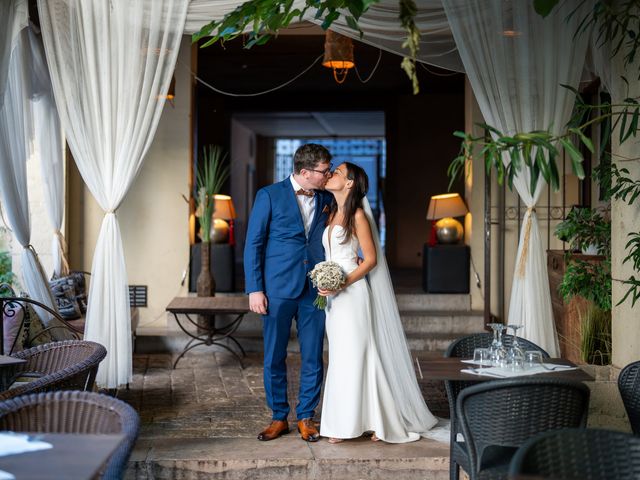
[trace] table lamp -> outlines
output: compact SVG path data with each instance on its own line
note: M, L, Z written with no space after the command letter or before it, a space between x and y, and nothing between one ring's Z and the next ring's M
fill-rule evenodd
M446 194L436 195L431 197L426 218L433 221L433 227L438 243L445 244L456 244L462 239L463 231L463 225L452 217L465 216L468 210L462 199L458 193L450 193Z
M234 246L235 242L233 227L233 221L236 217L235 209L231 197L227 195L217 194L213 196L215 200L211 234L212 242L215 243L228 243Z

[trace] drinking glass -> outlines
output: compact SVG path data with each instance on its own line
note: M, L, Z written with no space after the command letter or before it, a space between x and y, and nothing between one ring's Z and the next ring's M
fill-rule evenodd
M528 368L534 368L542 365L543 360L541 352L536 350L530 350L525 352L525 366Z
M481 368L485 366L492 366L491 354L491 350L488 348L474 348L473 360L474 364L478 364Z

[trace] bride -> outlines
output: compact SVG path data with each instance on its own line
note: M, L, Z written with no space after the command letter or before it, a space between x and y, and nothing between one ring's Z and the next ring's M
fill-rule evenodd
M437 420L427 408L418 385L403 330L385 258L380 248L376 228L366 196L368 181L365 171L356 165L346 162L337 167L325 187L335 197L323 237L323 243L326 259L339 263L346 274L346 284L338 291L319 290L320 294L329 297L326 312L326 329L329 346L329 362L324 391L320 434L329 438L329 443L338 443L346 439L359 437L366 432L374 432L371 439L395 443L416 441L436 424ZM356 263L359 248L364 259L361 263Z

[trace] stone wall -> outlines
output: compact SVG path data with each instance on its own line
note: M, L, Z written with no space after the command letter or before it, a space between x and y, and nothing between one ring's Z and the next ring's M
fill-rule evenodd
M610 366L582 365L581 369L595 378L595 382L584 382L591 389L591 395L589 412L588 427L597 428L603 428L630 432L631 430L617 384L620 368Z

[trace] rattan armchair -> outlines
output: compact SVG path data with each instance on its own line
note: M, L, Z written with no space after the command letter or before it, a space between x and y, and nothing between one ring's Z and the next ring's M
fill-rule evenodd
M91 390L94 384L98 366L107 353L105 347L95 342L75 340L52 342L16 353L13 357L25 359L26 363L19 366L16 374L16 378L23 376L35 378L30 381L0 393L0 401L26 394L57 390Z
M487 479L506 479L510 460L517 449L533 436L549 430L571 427L582 427L586 425L590 391L584 384L549 378L528 378L493 381L469 387L461 391L456 403L456 416L464 436L464 443L459 443L458 448L465 453L465 458L461 458L461 464L472 480Z
M619 374L618 383L618 387L634 434L640 435L640 361L636 361L624 367Z
M461 463L465 461L466 457L466 453L457 440L457 436L462 433L457 421L456 420L456 401L461 390L467 387L481 383L470 381L452 381L448 380L444 382L450 411L451 429L450 452L450 480L459 480L459 470ZM487 333L479 333L462 337L451 343L444 354L445 357L468 358L472 358L475 348L488 348L491 344L493 340L493 334ZM545 359L550 358L548 353L534 343L520 337L518 337L519 344L526 350L535 350L540 351ZM502 335L504 345L508 347L512 345L513 339L513 335Z
M525 476L530 475L534 478L551 478L555 480L593 480L634 479L640 478L640 438L630 434L616 431L593 429L562 429L537 435L522 445L512 459L509 471L510 476Z
M112 480L122 479L139 430L139 416L133 408L124 402L108 396L91 392L66 391L34 394L17 397L0 403L0 430L48 433L103 434L123 434L127 437L109 459L100 478Z

